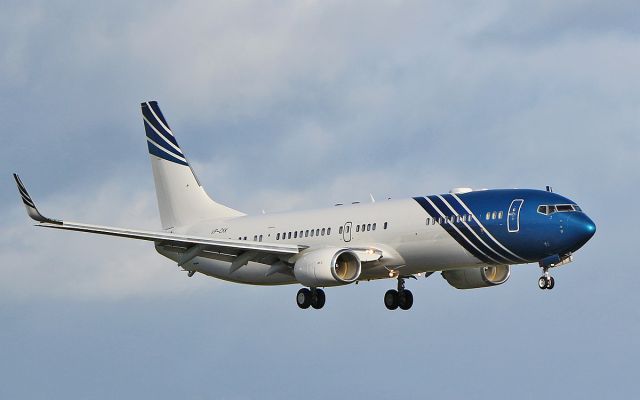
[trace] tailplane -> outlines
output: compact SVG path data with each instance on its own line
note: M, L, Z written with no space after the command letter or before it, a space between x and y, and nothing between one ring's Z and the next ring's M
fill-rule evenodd
M143 118L154 178L159 211L163 229L185 226L206 219L231 218L246 215L238 211L217 203L210 198L204 190L197 179L158 106L157 101L149 101L141 104Z

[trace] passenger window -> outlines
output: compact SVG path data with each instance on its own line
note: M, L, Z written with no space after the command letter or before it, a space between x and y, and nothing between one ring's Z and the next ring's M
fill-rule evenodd
M327 228L327 235L330 235L331 231L331 228Z
M371 224L367 224L367 231L370 231L371 229Z
M426 225L430 225L430 218L427 218L426 221Z
M245 240L246 242L247 238L246 235L243 240Z
M376 227L376 223L373 223L372 228L373 231L375 231Z
M460 223L460 217L458 214L456 217L456 223Z
M360 226L361 225L356 225L356 232L359 232Z
M297 238L297 231L295 231L294 234L294 238Z
M385 222L384 225L384 226L385 231L388 227L388 222Z
M263 235L260 235L259 238L259 242L262 242L263 240Z
M497 217L497 213L494 211L492 214L492 218L494 221Z
M276 240L280 240L280 233L277 233L276 238Z
M502 219L503 215L503 211L499 211L498 214L498 219Z
M257 241L257 235L254 235L253 241Z
M321 233L322 236L326 235L325 234L325 228L322 228Z
M486 220L489 220L491 216L491 214L492 213L488 212L486 214Z
M314 232L313 228L310 232L310 236L313 237L314 237Z
M305 230L305 237L308 237L309 235L309 230Z
M316 229L316 236L319 236L320 232L320 230L318 229Z
M288 232L288 234L287 239L291 239L292 234L290 233L292 232Z
M343 234L343 227L341 227L343 226L339 227L339 234Z

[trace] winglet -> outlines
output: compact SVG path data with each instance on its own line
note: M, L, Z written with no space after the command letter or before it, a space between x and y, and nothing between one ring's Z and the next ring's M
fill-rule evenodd
M18 175L14 173L13 175L23 202L26 208L28 215L33 219L39 222L47 223L62 224L62 221L55 220L45 217L39 212L21 180Z

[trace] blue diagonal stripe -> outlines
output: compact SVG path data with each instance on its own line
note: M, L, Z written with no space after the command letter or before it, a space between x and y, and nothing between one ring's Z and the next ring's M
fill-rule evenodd
M142 109L143 116L149 121L157 131L161 133L164 138L172 143L177 147L179 147L177 142L174 136L165 129L158 121L151 111L150 106L155 102L151 102L151 104L147 107L143 106ZM157 104L155 104L154 112L158 115L158 118L162 118L162 122L168 127L168 125L164 119L157 106Z
M182 165L189 166L187 165L189 164L184 161L174 157L157 147L157 146L149 141L147 141L148 145L149 153L156 156L166 160L174 162L179 164Z
M491 260L471 245L453 228L449 222L445 222L440 225L447 231L447 233L472 255L484 263L491 264L495 264L495 262ZM437 220L442 217L426 199L422 197L414 197L414 201L415 199L431 217ZM445 210L441 210L443 214L448 215Z
M467 222L468 227L462 223L458 225L464 233L466 237L473 241L475 245L482 249L485 253L493 258L497 258L508 264L514 263L514 259L510 256L491 241L483 232L482 228L473 219ZM441 197L460 215L467 215L469 214L449 193L441 196L430 196L430 198L437 197L439 201L443 201L439 198Z
M143 120L146 133L146 136L162 147L166 150L172 153L184 158L182 151L177 150L171 146L161 137L157 133L149 124L147 120Z

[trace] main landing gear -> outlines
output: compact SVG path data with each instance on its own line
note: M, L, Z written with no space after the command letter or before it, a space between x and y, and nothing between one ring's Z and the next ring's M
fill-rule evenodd
M405 277L398 277L398 283L397 290L392 289L387 291L384 296L384 302L386 307L390 310L394 310L398 308L398 307L403 310L408 310L412 307L413 303L413 297L412 292L405 288Z
M326 298L325 293L322 289L314 288L309 289L307 288L303 288L298 291L296 298L296 301L298 306L303 309L307 309L311 306L315 309L320 309L324 306Z
M553 289L555 282L553 277L551 277L548 271L549 269L548 267L544 267L543 269L544 275L539 278L538 283L539 288L544 290L545 289Z

